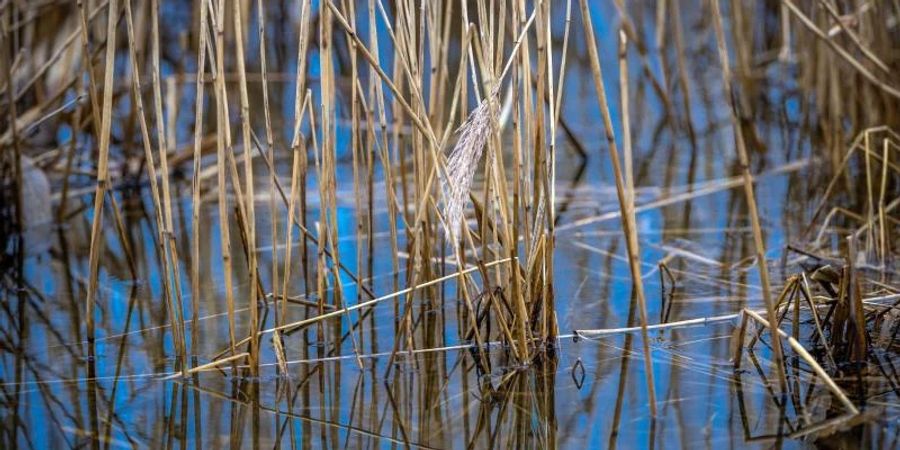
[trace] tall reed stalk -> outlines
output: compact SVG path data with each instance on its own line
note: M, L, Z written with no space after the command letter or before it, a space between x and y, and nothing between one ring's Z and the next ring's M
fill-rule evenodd
M204 84L203 80L206 73L206 48L208 44L206 30L208 18L208 2L203 1L200 5L200 11L197 38L197 74L195 88L196 93L192 161L191 196L191 274L192 320L191 328L193 333L192 338L192 349L197 348L198 343L193 340L197 337L200 296L200 272L201 258L200 248L201 240L200 231L201 227L200 218L202 205L200 177L202 152L204 105Z
M104 200L109 186L109 153L112 118L112 103L114 87L114 80L116 37L118 18L118 5L117 0L110 0L109 5L106 34L107 38L102 107L102 116L97 164L97 180L93 208L94 214L91 232L88 287L86 298L85 313L89 349L93 352L93 345L95 334L94 312L99 280L99 268L101 248L105 240L102 235Z
M725 99L729 101L730 116L743 184L744 193L747 203L749 216L751 223L757 262L763 297L767 313L767 317L772 318L776 317L769 276L765 245L756 202L752 176L742 130L736 115L737 106L735 94L732 89L732 79L729 54L725 37L719 5L719 0L710 0L716 40L721 65ZM774 320L769 320L770 330L776 370L782 390L786 389L786 378L784 368L784 358L781 343L781 338Z
M634 212L633 186L626 186L626 180L621 167L615 134L610 113L600 64L589 6L585 0L580 0L582 16L594 84L598 97L610 159L614 171L616 190L620 206L623 231L626 238L626 245L632 278L632 287L638 303L644 358L644 366L650 411L653 417L657 416L656 398L652 357L647 328L647 312L640 267L641 261ZM622 31L620 38L619 52L620 66L620 78L624 77L621 88L622 92L623 140L626 158L626 168L630 169L631 143L629 123L627 117L628 113L626 40ZM631 181L632 175L626 177Z

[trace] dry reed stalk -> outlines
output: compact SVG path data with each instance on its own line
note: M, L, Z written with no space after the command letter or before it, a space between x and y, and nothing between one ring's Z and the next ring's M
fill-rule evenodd
M305 146L299 145L292 148L293 157L291 177L290 199L288 209L288 219L286 223L285 238L285 252L283 272L280 304L281 312L280 316L283 322L286 316L286 309L288 290L291 274L292 254L292 231L293 225L292 218L294 217L298 193L298 181L302 169L301 158L301 153L306 151Z
M293 190L295 185L299 185L299 220L295 220L302 233L301 245L300 249L306 297L311 294L310 284L307 241L311 240L315 244L315 239L308 231L306 219L306 184L307 162L306 147L302 145L301 127L303 114L301 109L310 104L311 93L306 90L306 52L309 45L310 11L311 7L308 0L301 0L300 5L298 48L297 58L298 62L295 77L294 110L294 122L291 149L294 154L294 160L291 177L292 183L291 203L296 203L297 193ZM290 278L290 253L286 253L285 260L282 295L287 296L287 289ZM295 214L290 210L286 224L285 241L290 250L292 223ZM286 316L286 302L282 299L282 317ZM307 91L306 98L302 95Z
M868 59L882 71L884 75L890 75L892 70L870 49L862 41L859 35L847 26L837 10L830 0L817 0L817 3L825 9L843 33L845 33L864 55Z
M665 42L666 28L666 20L668 8L668 0L661 0L657 2L655 20L656 29L655 32L655 40L654 40L658 53L662 59L663 50Z
M826 353L832 368L837 368L831 347L828 343L824 333L823 327L813 300L813 296L805 273L801 273L800 292L807 302L814 320L817 334L826 351Z
M301 88L305 83L305 70L301 70L299 63L296 79L294 122L294 132L291 147L293 155L291 178L290 199L288 203L288 219L286 223L285 238L285 246L286 250L284 262L281 307L281 319L285 321L288 287L291 277L292 230L299 189L305 190L306 156L306 149L300 131L306 106L311 105L311 92L307 91L301 102ZM298 51L302 52L306 43L305 34L308 3L304 2L301 6L301 28ZM308 270L306 260L306 234L301 240L301 247L304 270L304 278L307 285L306 295L309 296L308 281ZM301 206L301 220L297 221L305 231L305 208ZM298 58L303 60L302 53L298 53Z
M571 19L571 6L572 0L566 0L565 25L563 35L563 40L560 65L558 79L558 84L556 90L557 96L553 110L554 112L553 119L551 123L555 129L560 120L560 114L562 107L561 103L564 95L564 84L566 76L567 59L569 42ZM555 148L555 131L551 135L552 142L551 147ZM548 29L547 34L550 35L549 30L549 14L548 16ZM555 192L551 197L555 200ZM555 156L555 150L551 154ZM664 0L661 1L664 5Z
M273 131L268 88L267 53L266 36L265 3L261 0L257 0L257 19L262 87L266 145L266 149L273 167L270 171L269 205L271 226L270 237L273 247L271 258L271 282L273 299L278 300L279 275L278 270L278 254L275 245L278 241L278 210L275 200L275 182L278 175L274 169L275 157L274 135ZM275 308L275 323L283 321L284 304L279 308Z
M354 195L354 206L356 213L355 235L356 249L356 265L361 281L365 279L363 256L367 248L372 248L372 229L368 220L370 216L371 208L367 211L363 209L364 200L361 190L364 182L362 178L363 160L368 160L362 154L365 150L361 148L360 107L365 113L365 107L361 105L364 94L358 88L359 68L355 45L349 45L349 52L351 71L351 80L355 80L350 87L351 128L350 132L351 142L353 191ZM349 17L356 17L355 2L345 2L344 10L348 10ZM356 289L356 303L361 302L363 297L362 289ZM364 344L362 340L363 336L361 331L359 337L361 350ZM356 33L355 20L351 25ZM363 230L365 229L368 235L364 237Z
M125 0L124 5L129 53L132 69L132 94L138 118L145 161L151 188L151 197L153 201L157 228L157 250L160 261L160 268L163 274L162 282L167 311L171 322L172 332L177 354L182 357L185 353L185 349L181 347L184 340L182 336L183 328L176 304L175 296L170 275L169 240L167 236L167 227L164 215L165 210L158 180L162 177L156 172L156 160L153 153L142 95L142 88L135 38L133 18L130 0ZM186 365L182 365L182 370L187 370Z
M168 251L169 267L172 273L174 292L175 319L180 329L178 334L181 341L180 346L181 350L180 355L183 370L187 370L187 355L186 340L183 325L184 321L183 304L179 263L173 228L173 224L167 153L165 122L162 105L161 85L159 75L160 71L159 54L160 41L158 20L159 12L158 0L151 0L151 81L153 92L157 138L157 145L160 162L160 173L162 184L163 203L165 224L164 236Z
M867 224L874 223L875 206L874 201L871 156L871 145L870 134L866 134L864 140L864 146L865 148L864 159L866 197L866 207L865 211ZM866 231L865 250L866 260L870 256L874 240L873 227L868 227ZM856 258L856 254L848 254L848 258ZM848 239L848 244L852 243Z
M334 5L329 2L330 9L320 4L319 42L321 57L320 62L321 104L320 109L322 144L320 149L315 139L313 141L317 172L317 183L321 200L319 232L317 284L319 288L320 315L323 311L327 280L326 247L333 262L330 269L334 284L334 304L336 308L343 308L345 303L339 268L341 266L340 255L336 244L338 236L335 169L336 163L336 129L335 76L333 62L333 40L332 25L334 16L339 14ZM353 329L352 316L348 313L346 317L348 321L353 350L356 355L360 354L358 338ZM314 138L315 129L314 114L310 111L310 128ZM358 367L363 368L362 361L357 359Z
M412 287L407 288L361 303L322 314L318 316L271 328L260 331L260 335L277 331L282 331L286 332L331 318L336 317L363 308L369 307L384 301L408 294L416 290L439 284L457 277L469 274L482 268L488 268L512 261L505 259L485 263L481 266L470 267L448 275L418 284Z
M254 186L250 124L249 99L246 75L244 50L243 23L240 2L234 1L232 13L235 36L236 59L239 78L240 113L244 159L244 174L245 188L244 195L246 242L249 250L247 254L250 275L248 300L250 313L250 335L253 336L258 328L257 267L256 238ZM251 339L250 344L249 359L252 375L256 375L258 371L259 343L257 339Z
M725 98L729 101L730 116L738 158L742 174L743 186L751 222L755 249L764 302L766 306L767 316L771 318L775 317L775 307L773 303L766 256L765 245L760 224L753 184L753 177L750 172L749 161L740 125L736 116L735 95L732 90L732 80L730 64L719 5L719 0L710 0L712 11L715 34L722 72ZM770 329L775 362L780 384L782 390L787 389L784 367L784 361L779 332L774 324Z
M102 106L103 110L100 132L97 173L97 181L93 208L94 214L91 232L91 242L89 256L89 268L88 289L86 299L86 324L89 346L89 350L93 352L93 343L95 335L94 313L99 277L100 248L103 240L101 233L103 222L103 207L109 180L108 169L112 114L112 101L114 86L115 53L118 12L117 0L110 0L107 27L106 61L105 65L103 99Z
M99 136L102 121L100 108L98 103L100 98L97 88L94 73L92 59L88 51L82 51L84 69L87 75L91 106L92 122L95 134ZM77 0L76 3L79 10L80 24L79 28L82 46L85 50L90 48L90 43L88 33L88 25L97 13L98 14L102 8L98 7L92 12L89 17L85 8L82 0ZM109 3L107 0L106 4L108 7Z
M300 5L300 14L299 21L300 27L298 31L298 49L297 56L298 62L295 75L294 110L294 121L292 137L291 148L296 148L299 144L301 137L302 116L301 111L305 104L303 92L306 92L306 67L307 61L306 54L309 43L310 10L309 0L301 0Z
M879 194L878 207L879 231L880 263L882 267L886 267L887 259L891 253L891 249L889 245L890 240L888 238L889 229L886 224L887 218L885 199L888 179L889 153L889 141L886 137L883 141L882 170L882 176Z
M538 86L535 98L536 105L549 105L546 116L543 107L535 108L536 114L532 135L536 143L541 144L534 156L534 165L536 186L540 187L540 195L537 199L537 212L533 219L534 232L532 236L534 244L539 250L540 259L532 269L527 271L528 283L538 286L539 291L537 305L540 309L538 317L531 318L531 322L539 321L536 332L546 339L556 338L557 330L554 314L552 285L555 209L555 194L556 112L554 106L554 93L552 49L550 2L543 2L539 11L540 17L534 19L546 25L537 29L538 70L535 82ZM497 177L503 193L507 192L505 176L498 172ZM504 195L500 196L502 211L508 210ZM520 297L515 300L520 309L524 306L524 299L518 291ZM505 173L502 168L503 157L497 157L498 169ZM517 286L518 276L514 274L513 286ZM547 143L546 134L549 134L549 147ZM500 148L499 140L494 148ZM508 239L508 232L503 239Z
M645 328L642 335L645 358L645 370L650 394L651 414L655 416L656 412L655 401L655 386L646 327L648 323L646 302L640 265L640 254L635 213L635 205L630 118L629 79L627 60L627 34L620 30L619 37L620 96L621 102L623 154L624 158L624 201L621 193L622 185L620 170L617 163L617 158L612 158L614 169L616 176L621 208L623 212L623 225L626 235L633 285L638 302L638 310L641 323ZM614 151L615 147L611 145L610 152Z
M429 192L437 170L441 165L434 150L436 148L434 135L431 129L427 120L417 120L417 116L416 111L411 109L409 105L403 99L397 91L396 85L389 79L384 74L378 65L374 64L372 55L361 44L349 25L333 4L328 3L338 21L345 29L352 38L357 41L357 44L361 49L363 55L370 63L382 79L395 92L395 97L419 129L427 137L431 144L431 154L433 161L426 181L417 187L417 192ZM407 33L400 33L400 39L397 38L388 24L387 30L392 39L395 44L395 48L403 49L406 48L403 43L407 42L410 30L400 30ZM400 65L408 79L415 80L415 69L406 58L400 57ZM419 201L420 206L417 210L415 224L417 231L423 213L427 210L425 202L429 200L429 196L425 195ZM421 103L422 97L418 92L416 83L410 83L410 86L413 90L415 99ZM419 167L419 162L425 162L425 158L419 153L414 161ZM379 2L382 15L385 16L385 22L388 22L383 8ZM515 53L521 41L521 37L513 51ZM526 30L533 19L533 15L525 28ZM416 240L417 244L422 241Z
M220 246L222 255L223 273L225 283L226 304L228 315L230 349L232 355L236 354L236 337L234 307L233 280L230 230L226 178L226 139L230 150L230 130L228 130L227 97L224 76L224 0L219 0L214 16L217 17L215 25L215 92L217 116L217 175ZM204 23L203 27L208 33L209 25Z
M855 269L856 265L857 251L857 245L855 236L851 235L846 238L847 244L847 252L846 267L843 269L848 273L847 296L847 301L849 302L850 316L850 320L855 331L854 336L850 337L853 341L851 356L854 362L859 363L865 362L867 356L869 351L866 329L866 317L864 312L860 289L860 281Z
M810 31L823 41L833 50L846 62L850 65L867 80L890 96L900 99L900 90L886 82L882 81L844 49L840 46L823 31L790 0L781 0L795 17Z
M204 88L201 76L197 76L195 88L196 92L194 127L194 139L192 167L191 190L192 205L191 216L191 292L193 313L192 318L192 332L198 330L197 319L199 315L200 287L200 213L202 205L200 178L203 128ZM207 1L200 1L200 21L198 25L197 67L198 75L205 74L206 60L206 35L204 31L207 25ZM192 349L199 344L192 339Z
M377 106L381 140L379 156L382 164L388 213L388 224L390 231L391 253L391 267L393 273L397 273L399 269L398 256L399 252L398 237L398 214L398 210L394 176L389 153L386 112L383 87L376 77L369 77L369 104ZM375 0L368 0L368 9L369 38L374 64L380 66L380 57L378 49L378 30L375 19ZM369 128L374 130L374 121L370 116L369 121ZM395 290L397 289L395 277Z
M655 417L657 413L655 387L654 383L652 357L647 330L647 319L646 306L640 269L640 255L638 245L636 225L634 219L634 210L633 199L629 200L620 164L615 136L605 91L590 11L585 0L580 0L586 43L588 49L593 79L603 120L608 149L615 176L616 189L622 215L622 221L623 231L626 237L626 245L628 252L634 291L637 298L642 329L642 341L644 356L644 366L648 392L648 399L651 415ZM624 38L620 46L620 60L624 59ZM627 113L627 100L623 94L623 114ZM630 138L626 141L630 144Z
M245 358L249 358L249 353L244 352L209 362L209 363L194 367L187 370L187 375L190 375L214 369L217 369L227 363L232 363ZM173 379L177 377L177 373L168 377L164 378L164 380Z
M828 388L841 402L848 411L855 415L859 413L859 411L846 395L822 367L818 363L813 356L809 354L802 344L782 330L776 327L755 311L748 309L744 309L743 313L749 316L764 327L777 330L777 334L784 338L799 356L806 361L816 374L821 378Z
M814 223L825 207L830 196L840 179L851 158L858 150L868 154L870 149L863 145L864 141L869 139L870 134L885 132L890 136L900 141L900 137L887 126L877 126L868 128L859 133L847 148L848 148L840 162L836 164L834 175L826 187L821 199L814 210L811 216L809 225L804 233L809 233ZM895 170L900 171L900 168L894 168Z
M513 221L516 225L512 231L513 243L523 239L526 278L522 284L517 269L513 269L512 296L516 313L514 319L520 340L527 331L529 308L524 299L535 299L530 302L536 306L541 302L549 301L544 290L550 279L541 279L547 272L538 269L538 257L541 253L539 231L543 224L540 218L544 211L545 201L534 206L537 182L525 174L534 173L538 155L534 152L529 151L532 147L532 140L537 139L539 123L534 116L535 110L543 107L536 107L532 89L517 90L511 87L511 91L516 98L510 97L514 104L513 121ZM526 38L523 42L517 56L519 63L515 68L513 76L522 87L529 87L535 84L531 68L531 53L530 44ZM513 4L511 21L513 32L525 28L526 6L521 3ZM519 259L519 250L517 245L511 245L510 254ZM547 328L543 319L540 324L543 334L547 334ZM554 233L551 220L550 233ZM542 257L541 264L546 262Z

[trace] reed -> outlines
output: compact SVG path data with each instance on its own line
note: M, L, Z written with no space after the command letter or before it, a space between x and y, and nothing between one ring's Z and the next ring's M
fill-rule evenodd
M102 119L100 128L99 147L97 159L97 179L94 197L94 217L92 223L90 244L88 289L86 297L85 314L89 349L93 353L93 342L95 335L95 325L94 318L99 279L100 254L104 239L101 234L103 221L104 202L107 192L109 181L109 158L110 138L112 119L112 104L114 85L114 70L117 24L118 20L118 5L116 0L110 0L108 13L107 28L107 38L102 107ZM21 167L21 163L17 163L17 167Z
M234 0L232 14L235 37L236 60L239 79L241 133L244 161L244 212L243 216L246 230L245 239L248 260L249 282L248 306L250 315L249 324L249 335L254 335L259 325L257 297L257 279L256 226L253 165L250 118L249 99L247 85L244 50L244 22L241 15L242 5ZM252 375L257 375L258 371L259 343L257 339L250 339L249 359ZM223 12L219 20L225 17Z
M725 97L730 101L730 116L743 184L743 188L752 228L755 251L763 298L769 318L775 318L775 304L773 303L766 254L766 249L758 212L749 160L741 127L736 116L736 112L739 107L736 103L736 95L732 90L732 80L729 56L722 23L718 0L711 0L710 3L719 57L721 66ZM774 324L770 329L774 356L775 368L779 378L779 382L782 390L786 389L786 381L784 373L784 361L780 334Z
M227 93L225 88L224 49L224 0L219 0L213 13L215 37L215 93L217 118L216 122L217 132L217 181L220 245L223 268L225 296L228 315L228 330L231 355L237 354L236 343L237 339L236 335L232 260L228 202L226 180L226 152L231 152L229 120L227 104ZM202 27L205 34L209 34L209 25L204 22Z
M197 339L200 297L201 233L201 215L202 203L200 178L202 151L204 104L204 86L201 75L206 73L206 54L207 44L205 31L208 19L208 2L201 2L198 29L202 31L197 34L197 68L198 74L195 85L196 90L192 160L191 197L191 259L190 270L192 309L192 321L191 328L193 333L192 338L192 350L198 343L194 340Z
M897 249L897 113L895 5L871 1L855 9L827 0L721 3L717 0L578 3L573 21L572 1L298 0L280 3L244 0L47 0L4 3L0 10L0 195L3 199L0 241L16 258L17 274L0 273L0 290L16 284L0 318L4 400L1 447L41 446L19 439L38 416L82 440L132 446L187 436L229 436L231 442L258 447L368 446L475 447L572 446L573 425L586 418L585 439L622 445L631 413L650 412L648 447L671 432L669 421L696 423L689 408L666 408L692 399L679 384L707 374L711 391L735 393L747 441L751 441L743 389L763 398L762 427L794 438L866 422L865 410L888 405L884 388L900 382L891 365L900 323L893 271ZM27 173L34 168L48 176L52 191L54 248L26 262ZM131 433L121 405L149 387L163 390L152 432ZM594 399L610 386L616 395L611 421L597 420ZM782 266L776 270L763 226L783 232ZM63 279L65 296L52 297L26 274L46 268L48 285ZM770 345L781 392L776 391L758 348ZM685 341L686 328L716 324L708 339ZM648 407L626 400L633 386L644 383ZM578 353L570 370L559 366L558 347ZM661 286L659 324L650 321L655 287ZM611 174L616 194L595 180L599 167ZM124 284L131 288L125 317L116 291ZM763 218L773 190L781 217ZM634 352L640 353L645 380L632 377ZM625 334L624 348L594 342ZM560 336L557 313L577 330ZM570 371L577 389L563 389L562 371ZM688 342L711 353L690 359ZM587 103L595 106L598 117L578 117ZM722 374L721 362L733 356L734 373ZM229 415L200 410L225 404ZM600 22L616 37L605 43ZM617 387L602 377L617 371ZM701 248L717 238L722 249ZM699 226L710 217L725 225ZM708 69L711 56L722 72Z
M642 332L642 341L644 357L644 367L648 393L648 401L651 414L654 418L657 414L656 398L652 356L647 328L647 312L640 267L640 254L635 219L633 192L633 187L625 185L633 177L623 175L616 139L608 104L594 33L590 10L585 0L580 0L581 9L585 32L585 37L589 54L594 84L600 106L610 161L613 167L617 195L621 213L623 231L625 236L634 292L637 300ZM630 159L630 129L626 118L628 109L627 76L622 87L623 125L623 140L626 150L626 161ZM621 69L620 75L627 75L626 50L626 38L623 32L620 37L619 56ZM626 168L630 168L631 162L626 162Z
M180 304L180 295L175 294L181 287L174 283L170 273L174 273L177 277L179 271L170 269L173 263L170 251L174 250L170 237L166 212L171 210L165 207L158 181L163 176L157 173L156 166L156 158L153 154L149 132L149 127L146 117L142 96L142 87L137 53L134 36L134 23L130 0L125 0L124 6L130 59L132 63L132 90L138 115L141 134L155 212L156 223L158 231L157 242L157 251L160 256L160 262L161 272L165 275L162 282L164 290L165 301L173 332L177 355L182 358L186 353L183 336L182 317L180 310L176 305ZM165 154L164 150L157 154ZM164 177L168 180L168 172ZM188 369L182 364L183 370Z

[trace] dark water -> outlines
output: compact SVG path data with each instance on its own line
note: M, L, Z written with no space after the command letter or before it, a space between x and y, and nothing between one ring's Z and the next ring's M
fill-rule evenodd
M660 416L650 419L639 334L620 333L600 338L573 340L572 330L636 326L629 270L615 192L578 19L573 19L573 36L562 116L574 137L560 132L556 190L558 223L553 286L560 332L565 335L527 368L514 367L503 347L491 346L493 373L479 373L459 327L455 281L440 284L433 297L414 299L415 351L389 358L395 342L394 302L384 302L359 319L359 361L355 355L346 318L285 336L288 377L280 376L270 334L263 336L260 378L240 376L230 370L205 372L187 379L165 379L175 371L174 344L164 301L153 206L145 181L118 183L113 194L122 210L127 242L119 240L112 220L105 220L94 361L87 357L84 326L93 193L91 176L74 176L67 220L28 228L23 290L4 290L0 360L2 444L23 448L219 448L223 447L438 448L699 448L768 447L896 448L900 434L898 394L890 375L838 382L864 406L865 418L836 429L816 427L847 412L797 355L788 352L790 395L780 396L767 347L759 344L738 372L733 369L733 336L738 320L650 332ZM699 4L684 8L691 112L695 141L666 117L636 59L633 63L635 167L642 266L651 324L722 315L763 306L744 194L737 182L734 146L706 9ZM805 231L829 174L828 139L814 115L820 104L800 78L801 54L791 61L773 60L757 69L747 122L755 127L752 161L774 290L810 261L785 250L786 245L807 243ZM360 214L356 206L346 122L338 128L338 249L350 271L363 274L370 289L378 296L406 287L405 258L398 274L393 271L382 176L377 174L371 235L359 240L355 231ZM202 365L227 346L228 337L218 211L213 187L203 202L201 242L199 320L186 326L191 361ZM185 309L189 311L191 202L188 163L172 177L175 225ZM293 73L296 63L296 10L271 5L271 31L273 72ZM266 165L257 160L258 253L264 287L271 286L272 243ZM593 12L612 106L617 104L614 34L619 21L613 7L602 2ZM249 313L244 306L250 288L234 217L230 217L233 240L237 334L246 336ZM289 142L294 86L289 80L271 85L279 143ZM193 82L178 83L177 142L190 143L193 129ZM193 71L194 53L169 39L162 75ZM174 35L190 26L189 8L164 7L164 26ZM340 283L349 302L367 299L352 280L328 278L329 289ZM275 163L282 186L290 185L290 154L280 150ZM128 137L128 102L120 102L113 134ZM321 220L314 177L309 181L309 223ZM289 293L300 296L305 292L304 270L295 264ZM896 353L875 349L878 358L896 381ZM287 210L279 203L277 256L284 261L283 230ZM317 312L296 302L288 306L288 320L300 320ZM634 8L648 37L653 37L652 12ZM880 119L874 114L853 124L847 138ZM264 329L274 325L274 304L260 311ZM55 131L61 143L72 135L63 123ZM808 337L815 327L806 315L800 335ZM294 229L294 256L298 262L300 234ZM865 285L866 296L878 297L880 287ZM872 276L896 287L890 273ZM675 283L659 272L664 259ZM553 7L560 24L564 15L562 3ZM458 268L449 264L435 269L450 274ZM656 58L649 68L658 76L661 69ZM318 54L308 55L314 73ZM50 174L56 193L62 181ZM675 57L665 59L671 76ZM117 154L130 154L120 142Z

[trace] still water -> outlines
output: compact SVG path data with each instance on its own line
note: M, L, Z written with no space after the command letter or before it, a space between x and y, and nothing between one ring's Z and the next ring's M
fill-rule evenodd
M105 221L96 322L95 358L89 358L84 332L93 191L91 176L74 175L64 220L35 224L26 231L25 287L4 290L0 379L3 444L26 448L700 448L771 447L894 448L898 445L900 400L890 377L838 381L849 390L865 390L864 419L835 429L826 423L846 412L809 368L787 353L792 396L779 396L767 346L759 344L737 372L733 367L733 338L738 321L650 331L659 416L650 418L639 334L619 333L588 339L573 338L573 330L636 326L631 280L614 185L580 27L575 19L561 116L567 129L558 135L554 293L560 336L532 365L517 368L500 345L490 345L491 372L475 369L470 344L457 325L461 307L453 279L413 302L414 351L391 355L396 339L396 305L393 301L284 336L287 376L280 374L271 334L263 336L260 377L252 378L228 367L179 379L163 289L153 205L146 178L117 182L112 194L121 209L125 241L119 238L114 219ZM675 95L680 119L693 123L693 138L666 116L637 59L633 65L635 170L642 269L651 324L717 316L763 306L745 200L739 183L727 106L723 101L705 1L682 11L687 29L686 68L690 96ZM827 136L814 117L819 104L800 74L798 56L761 63L742 87L755 93L747 120L754 127L752 163L774 290L809 263L785 246L807 242L805 231L828 176ZM236 218L219 216L214 186L205 193L201 212L200 261L190 261L191 191L189 164L182 164L171 177L175 228L185 311L190 311L190 268L198 264L201 280L198 317L184 324L192 366L208 362L228 344L225 284L219 241L223 219L236 231ZM371 212L354 190L348 119L338 123L337 205L338 245L344 263L377 296L407 287L404 233L400 233L399 271L393 270L383 175L376 169ZM270 9L271 71L288 74L270 85L279 143L290 142L294 86L289 75L296 70L296 10L274 4ZM267 164L255 159L258 249L262 287L270 291L273 256L283 265L286 206L276 197L279 240L273 244ZM175 39L167 40L162 72L179 95L175 135L180 148L192 143L194 84L178 74L193 71L194 52ZM289 285L288 321L315 316L315 247L303 247L296 228L291 242L295 266ZM610 1L592 6L608 87L618 83L613 62L618 16ZM237 332L246 336L249 313L243 300L250 290L242 245L232 230ZM162 9L164 27L174 35L190 27L190 8L174 3ZM118 102L115 152L129 155L128 101ZM327 277L328 291L339 284L349 304L368 299L351 277ZM282 146L273 163L282 186L290 186L291 156ZM315 176L308 181L307 222L321 221ZM259 312L263 328L273 327L276 304L269 300ZM654 36L652 12L633 8L647 35ZM889 372L899 362L894 352L874 350ZM357 234L357 223L371 213L375 228ZM564 1L554 9L561 48ZM54 130L60 143L70 139L72 130L59 123ZM459 269L450 262L433 266L436 273L449 274ZM319 56L314 48L307 57L314 77ZM815 326L805 316L800 336L809 336ZM878 124L862 115L852 130ZM302 268L300 252L306 248L313 266ZM52 190L57 197L62 181L49 174ZM657 76L662 69L657 58L648 69ZM90 167L90 158L79 158L76 167ZM127 172L128 158L113 169ZM617 128L621 114L612 106ZM664 61L674 71L674 56ZM52 208L37 201L32 208Z

